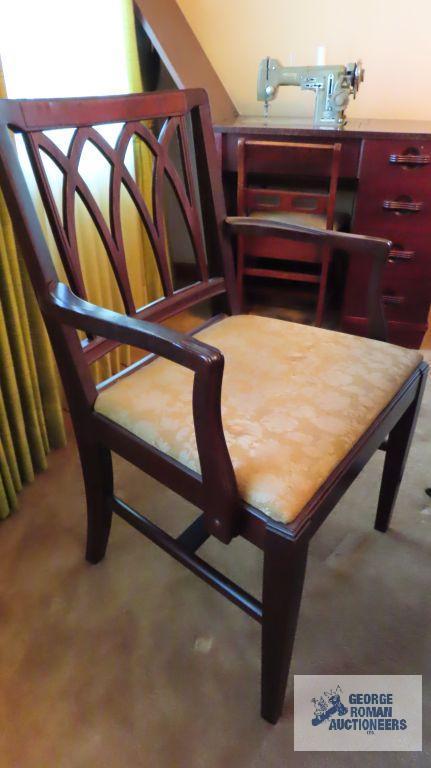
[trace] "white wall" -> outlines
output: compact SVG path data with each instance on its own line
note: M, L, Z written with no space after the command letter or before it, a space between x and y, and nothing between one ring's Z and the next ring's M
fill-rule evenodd
M349 116L366 118L431 119L431 0L363 0L349 3L344 0L177 0L179 5L241 114L261 114L262 108L255 96L258 62L265 56L269 55L288 65L292 56L295 64L315 64L317 45L326 46L326 63L345 64L358 58L362 59L367 72L356 102L349 105ZM299 92L298 88L281 88L272 108L272 114L299 116L312 114L314 99L312 94Z

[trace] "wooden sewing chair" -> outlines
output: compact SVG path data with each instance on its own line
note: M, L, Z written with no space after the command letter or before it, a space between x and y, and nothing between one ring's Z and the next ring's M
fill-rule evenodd
M332 230L346 230L349 218L335 211L341 151L341 144L312 144L249 140L239 139L238 147L237 215L255 217L304 226ZM272 237L255 239L241 235L238 239L237 254L237 277L240 302L243 307L243 290L244 276L267 277L318 285L318 293L315 325L320 326L323 318L330 260L330 250L312 242L285 241ZM294 263L290 270L251 264L250 259L254 262L258 259ZM283 184L269 180L263 184L258 180L264 177L283 179ZM305 264L318 265L318 270L304 268ZM319 184L317 189L310 189L314 182Z
M370 264L370 333L380 340L384 337L384 320L379 299L379 278L390 247L389 241L250 218L227 219L207 95L201 90L96 98L0 102L0 181L52 343L69 405L84 476L88 519L86 558L96 564L104 557L114 512L252 617L262 625L262 716L275 724L282 709L311 538L370 457L389 434L375 528L387 530L414 428L427 371L419 353L372 340L268 318L239 315L230 239L232 234L294 240L330 249L338 247ZM176 539L114 494L111 452L115 452L202 510L200 516ZM134 305L124 254L119 197L123 184L137 207L153 247L164 289L164 297L140 309ZM83 200L103 241L124 302L124 315L88 302L82 275L75 229L74 204L76 194ZM242 536L264 552L262 599L249 594L194 553L211 534L228 546L233 537ZM167 173L185 217L193 244L199 277L196 283L174 291L166 248L163 182ZM22 134L70 286L59 281L8 129ZM79 160L87 141L102 154L111 168L109 183L110 221L106 220L80 173ZM161 321L216 295L225 297L227 315L217 316L196 335L187 335L160 325ZM96 388L90 371L90 363L122 343L148 351L141 362ZM153 153L153 216L124 160L127 148L137 134ZM41 156L48 155L63 174L63 209L57 208ZM59 127L75 127L69 150L60 149L48 132ZM173 166L168 150L175 135L181 144L183 175ZM122 126L114 147L94 126L111 123ZM147 121L158 118L166 121L159 137L152 132ZM195 151L198 198L191 154L190 132ZM77 328L88 336L80 341ZM319 627L320 642L326 627Z

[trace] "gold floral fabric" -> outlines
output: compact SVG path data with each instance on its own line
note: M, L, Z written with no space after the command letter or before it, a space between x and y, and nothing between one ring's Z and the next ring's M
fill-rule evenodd
M226 360L222 393L222 415L225 434L241 496L244 500L273 518L285 522L293 520L397 391L423 358L418 352L377 341L274 319L249 315L240 315L227 318L197 334L198 338L221 350ZM200 471L192 414L192 371L162 359L158 359L101 392L96 401L95 410L195 471Z

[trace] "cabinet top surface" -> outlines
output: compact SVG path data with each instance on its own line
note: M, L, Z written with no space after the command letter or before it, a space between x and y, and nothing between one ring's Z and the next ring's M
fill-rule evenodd
M289 135L324 136L354 138L394 138L413 137L431 140L431 121L371 119L354 118L347 120L347 124L339 130L332 127L314 126L311 118L273 117L264 118L263 116L239 116L233 120L219 121L213 126L217 132L237 134L246 132L250 134Z

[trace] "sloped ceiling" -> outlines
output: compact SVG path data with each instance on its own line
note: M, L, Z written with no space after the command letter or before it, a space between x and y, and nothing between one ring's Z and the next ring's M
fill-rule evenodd
M209 94L212 115L214 122L231 119L237 115L237 111L230 97L175 0L134 0L135 10L136 15L160 56L174 81L178 87L204 87Z

